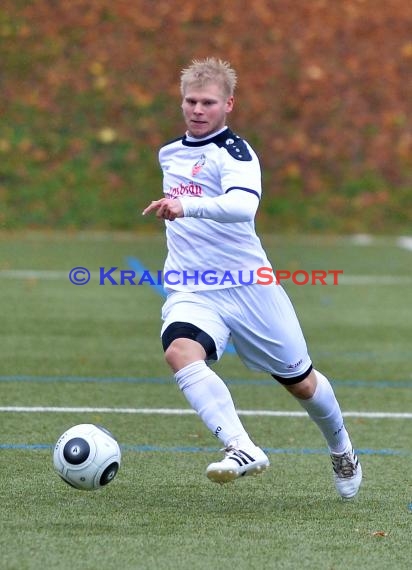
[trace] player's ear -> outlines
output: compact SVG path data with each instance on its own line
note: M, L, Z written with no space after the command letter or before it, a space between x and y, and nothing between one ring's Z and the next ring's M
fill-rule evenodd
M226 113L230 113L232 110L234 106L234 98L235 97L231 96L227 99L226 104Z

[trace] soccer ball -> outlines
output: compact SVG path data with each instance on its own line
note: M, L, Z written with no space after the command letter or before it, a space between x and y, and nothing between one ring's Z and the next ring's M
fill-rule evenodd
M118 443L112 434L103 427L92 424L80 424L72 427L63 433L59 438L54 448L53 457L54 468L63 480L74 488L82 490L96 490L110 483L115 477L120 466L121 458L121 453Z

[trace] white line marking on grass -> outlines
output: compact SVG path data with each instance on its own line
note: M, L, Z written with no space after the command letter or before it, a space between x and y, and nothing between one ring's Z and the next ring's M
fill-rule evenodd
M44 406L1 406L0 412L23 413L102 413L125 414L156 415L195 415L194 411L190 409L158 408L120 408L98 407L66 407ZM412 413L378 412L371 412L350 411L342 413L346 417L353 417L375 419L412 419ZM249 416L288 417L308 417L307 413L303 411L286 411L264 410L238 410L238 415Z
M0 270L0 278L9 279L30 279L53 280L58 280L62 279L69 280L69 271L59 270L41 270L19 269L14 270ZM99 279L99 272L91 272L91 278Z
M42 279L49 280L60 279L64 278L68 279L68 272L64 271L50 270L0 270L0 278L21 279Z
M412 251L412 237L408 236L402 236L398 238L397 242L398 246L404 249L406 249L410 251Z
M343 274L338 276L338 285L363 285L367 286L374 285L405 285L412 284L412 277L407 276L375 275L347 275Z
M368 234L353 234L355 235L351 236L350 240L353 244L361 246L368 246L374 243L374 238L372 235Z

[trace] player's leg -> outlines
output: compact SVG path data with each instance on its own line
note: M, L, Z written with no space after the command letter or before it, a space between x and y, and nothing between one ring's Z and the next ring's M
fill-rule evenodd
M317 425L325 438L331 452L336 453L341 453L345 451L350 444L349 436L344 424L343 418L340 407L330 383L325 376L312 368L309 368L306 374L293 378L285 378L272 373L273 377L278 381L298 400L301 406L305 408L311 418Z
M342 497L348 499L354 497L358 492L362 479L362 469L357 456L354 450L343 420L342 412L331 385L327 378L317 370L312 369L304 379L291 384L292 379L286 379L273 375L297 400L316 424L324 436L330 451L336 489Z
M233 295L239 297L238 303L241 308L237 316L235 308L231 306L231 317L230 324L232 332L232 338L239 355L250 368L269 371L297 400L316 424L325 438L332 457L336 487L341 497L350 498L356 494L361 482L362 472L357 458L353 451L349 436L344 424L341 410L331 385L325 376L313 369L301 328L289 298L280 286L261 286L260 285L235 289ZM249 318L245 319L245 306L249 307L248 314Z
M193 295L185 293L173 295L166 303L163 310L164 325L162 329L162 340L166 360L174 372L176 381L189 403L212 433L222 441L226 451L225 460L208 467L207 474L210 479L221 483L232 480L242 475L258 473L268 466L269 462L264 452L252 442L237 414L230 392L221 378L209 368L205 361L216 361L224 351L230 332L217 313Z

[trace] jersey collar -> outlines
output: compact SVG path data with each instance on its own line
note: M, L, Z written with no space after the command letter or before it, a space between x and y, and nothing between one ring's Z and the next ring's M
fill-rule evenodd
M212 134L207 137L200 139L195 138L190 136L186 133L182 139L182 144L186 146L192 147L196 147L203 146L207 144L215 142L225 136L230 132L229 128L226 126Z

